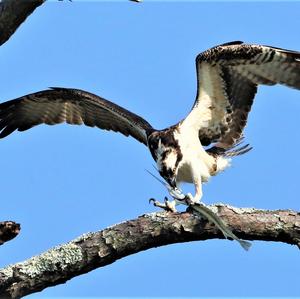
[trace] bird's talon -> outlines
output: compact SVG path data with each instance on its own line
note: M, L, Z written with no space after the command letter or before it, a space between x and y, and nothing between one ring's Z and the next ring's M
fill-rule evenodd
M152 198L149 199L149 204L154 203L152 204L156 207L161 207L162 204L163 206L163 204L156 200Z
M193 196L189 193L187 193L184 199L184 200L188 206L189 205L190 205L195 203L193 199Z
M177 211L175 207L175 203L176 205L175 201L171 201L173 202L168 201L168 198L165 202L168 212L169 211L173 212L177 212Z
M166 211L176 212L175 205L174 203L169 201L167 197L164 198L164 203L162 203L152 198L149 199L149 203L153 202L153 204L156 208L157 207L164 209Z
M149 201L149 203L150 205L152 201L153 203L154 204L156 200L154 198L150 198Z

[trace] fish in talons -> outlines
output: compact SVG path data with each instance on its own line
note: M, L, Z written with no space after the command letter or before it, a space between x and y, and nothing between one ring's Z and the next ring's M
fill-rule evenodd
M154 207L155 206L171 212L176 212L175 206L181 204L188 206L188 211L191 211L198 216L206 218L209 222L213 223L222 233L227 240L229 238L237 241L241 245L244 250L248 251L252 244L249 242L238 238L221 218L208 207L202 203L196 202L193 200L193 196L190 193L184 194L182 192L179 188L175 187L171 187L168 183L163 181L147 170L148 173L165 186L170 194L174 200L169 201L167 197L164 198L164 204L152 198L149 201L149 203L153 202Z

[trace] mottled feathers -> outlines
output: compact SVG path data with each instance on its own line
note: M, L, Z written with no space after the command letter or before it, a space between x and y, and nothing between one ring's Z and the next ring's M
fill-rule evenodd
M293 88L300 89L300 53L298 52L273 47L256 45L248 45L238 41L214 47L198 55L196 61L198 89L195 103L191 112L183 122L189 122L199 129L199 135L202 145L206 146L212 143L218 143L214 146L224 149L227 149L233 146L242 136L242 132L246 124L248 115L259 84L272 85L279 83Z

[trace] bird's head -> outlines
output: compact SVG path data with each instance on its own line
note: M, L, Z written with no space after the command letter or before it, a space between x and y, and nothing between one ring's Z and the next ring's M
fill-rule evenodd
M168 183L171 187L176 188L176 178L177 176L179 163L182 159L182 155L178 143L174 137L173 132L169 130L163 131L157 131L151 134L148 139L148 146L153 157L157 164L157 167L160 174Z

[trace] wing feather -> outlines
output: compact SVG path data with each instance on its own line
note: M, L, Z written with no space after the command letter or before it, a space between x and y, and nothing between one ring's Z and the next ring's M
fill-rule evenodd
M259 84L269 85L282 84L293 88L300 89L300 52L267 46L253 45L244 44L241 42L231 42L210 49L198 55L196 59L197 77L198 87L196 100L190 113L187 117L181 124L191 126L199 131L199 137L203 145L208 145L217 142L216 146L225 149L231 148L242 136L242 132L247 122L248 112L249 114Z
M101 129L110 130L124 134L126 136L130 135L147 146L147 135L153 131L152 126L145 120L139 116L111 102L86 91L64 88L53 88L51 89L42 91L24 96L17 99L5 102L0 104L0 138L5 137L16 130L20 131L24 131L42 123L50 125L59 124L64 122L76 125L84 124L91 127L97 127Z

